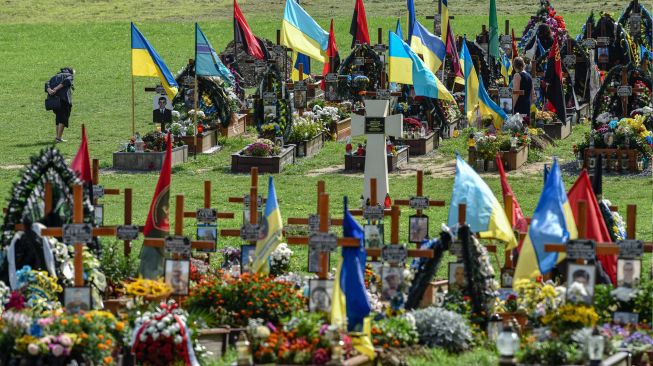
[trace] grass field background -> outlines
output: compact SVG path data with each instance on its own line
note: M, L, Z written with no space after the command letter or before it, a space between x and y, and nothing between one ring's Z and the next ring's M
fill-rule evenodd
M29 161L29 157L52 143L54 135L54 115L43 110L43 83L62 66L72 66L77 70L75 98L70 127L64 134L68 142L57 146L70 159L78 148L81 123L86 123L92 157L101 159L101 182L105 187L134 189L134 221L144 223L158 173L111 173L111 154L131 136L130 21L134 21L174 73L181 68L194 53L193 22L198 21L215 48L222 49L232 38L231 1L126 1L87 0L83 1L0 0L0 71L2 75L2 91L0 95L0 120L4 129L0 137L0 202L7 202L12 183L19 179L20 168ZM325 180L331 197L332 215L341 217L343 196L348 195L357 205L363 182L362 174L353 175L340 173L316 174L317 169L343 165L344 144L328 143L318 157L301 161L274 177L283 217L303 217L314 211L316 199L315 194L317 180ZM229 196L241 196L249 190L249 176L229 174L230 154L242 148L252 137L230 139L220 153L200 157L173 169L172 194L185 194L187 210L193 210L202 204L203 181L209 179L213 182L214 205L221 211L237 212L237 219L218 222L220 228L240 227L240 206L226 203ZM638 203L637 235L640 239L652 240L651 198L653 187L650 178L607 177L603 194L624 212L627 204ZM341 55L346 55L351 41L348 31L354 1L312 0L301 2L307 11L326 29L331 18L335 18L336 36ZM274 40L281 23L284 1L240 1L254 34ZM456 34L475 35L487 21L488 0L450 0L450 12L455 18L452 22ZM619 1L588 0L581 3L566 0L552 3L564 17L571 34L575 35L590 11L610 11L617 17L626 3ZM385 39L388 29L393 29L398 16L406 32L405 1L366 0L366 5L370 34L375 41L377 27L383 27ZM511 174L509 180L526 214L530 215L536 206L542 186L541 173ZM540 1L510 1L498 0L499 25L502 32L504 19L509 18L518 37L531 15L536 12ZM155 85L156 79L139 77L136 81L136 130L144 133L152 130L151 113L152 94L143 92L143 88ZM457 360L435 351L432 357L417 360L411 364L492 364L496 362L491 354L473 354ZM426 195L450 202L453 178L449 176L428 175L424 181ZM414 173L390 176L392 198L406 198L415 193ZM463 140L446 140L438 153L425 161L434 164L453 160L454 152L465 149ZM547 149L543 155L571 158L571 145L581 139L588 127L581 127L557 147ZM106 224L119 224L123 214L121 197L104 198ZM437 11L437 2L416 0L418 19L431 29L427 16ZM441 223L447 220L447 207L429 210L431 233L436 234ZM305 248L293 248L297 254L292 265L294 271L304 271L306 264ZM485 179L498 196L501 190L497 175L489 175ZM401 225L401 238L407 238L407 218L412 212L404 209ZM240 239L221 239L219 246L240 245ZM194 223L186 219L184 232L189 235L194 231ZM259 187L264 196L267 189L266 180L262 178ZM567 176L565 182L568 189L576 178ZM136 253L140 244L135 242Z

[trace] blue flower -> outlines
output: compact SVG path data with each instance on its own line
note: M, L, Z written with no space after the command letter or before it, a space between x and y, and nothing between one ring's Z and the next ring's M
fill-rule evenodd
M611 129L615 129L617 127L618 123L618 121L617 120L613 120L609 122L609 126Z
M649 134L649 136L646 136L646 140L647 144L651 145L652 143L653 145L653 136L652 138Z
M31 326L29 332L30 335L35 337L40 338L42 335L42 329L40 325L39 325L37 321L34 321Z

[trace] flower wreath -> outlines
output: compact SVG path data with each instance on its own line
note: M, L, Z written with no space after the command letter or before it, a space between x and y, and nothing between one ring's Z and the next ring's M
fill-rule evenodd
M262 125L269 123L277 123L281 131L281 135L286 142L291 132L292 126L292 113L290 101L290 94L283 80L281 73L275 64L268 64L266 72L259 85L256 92L257 96L255 104L255 118L257 125L257 129L260 135ZM277 96L276 103L276 117L272 120L266 120L264 109L264 104L263 95L267 92L273 92ZM271 88L268 88L267 80L269 80Z
M382 72L384 72L384 66L379 56L372 47L366 44L359 44L353 49L351 53L341 64L338 70L338 75L348 75L347 79L339 79L338 86L338 93L342 96L348 96L354 100L362 100L360 93L369 90L376 90L380 85L380 77ZM353 64L356 58L362 58L373 61L369 63L365 63L362 67L362 72L356 70L357 65Z

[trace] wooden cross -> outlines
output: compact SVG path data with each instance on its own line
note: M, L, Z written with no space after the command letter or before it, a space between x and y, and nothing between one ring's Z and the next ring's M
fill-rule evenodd
M326 193L325 188L325 181L321 180L317 182L317 194L316 196L317 200L316 205L317 209L316 211L319 216L320 208L320 196L325 193ZM310 218L288 218L286 222L290 225L309 225ZM341 219L331 218L329 222L333 225L338 226L342 225L343 220Z
M612 87L606 89L609 93L614 94L621 98L622 106L622 113L621 117L628 117L629 115L628 111L629 101L629 97L632 96L633 92L642 92L646 89L640 88L634 88L628 84L628 66L622 66L621 73L621 81L620 85L616 88Z
M586 232L587 228L587 202L583 200L579 200L577 204L578 210L578 216L577 220L578 234L578 239L585 239L587 236ZM627 205L627 235L626 239L635 240L636 230L636 205ZM597 255L614 255L619 254L619 247L614 243L600 243L596 243L595 250ZM545 252L555 252L562 253L566 252L566 244L545 244L544 248ZM644 242L644 251L648 253L653 253L653 242ZM578 260L577 258L576 262L582 264L584 260Z
M395 199L395 205L402 206L410 206L416 208L416 212L417 216L423 216L423 209L427 208L423 206L432 207L444 207L446 202L441 200L435 201L429 199L423 195L423 170L417 170L416 181L416 196L408 200L404 199ZM417 248L419 248L421 244L417 243Z
M319 195L319 212L319 228L318 233L325 234L329 234L329 196L326 192ZM327 279L328 275L329 261L329 256L327 251L320 251L319 256L319 260L318 279ZM290 236L285 238L288 245L309 245L311 239L310 237ZM336 245L343 247L357 247L361 244L358 239L344 237L346 238L337 238Z
M401 214L399 206L393 205L390 211L391 222L391 226L390 245L398 245L401 243L399 237L399 230L400 216ZM423 249L407 249L407 257L433 258L434 251L430 249L427 250ZM375 258L382 256L382 248L367 248L366 251L368 256Z
M440 24L441 24L442 4L442 0L438 0L438 9L437 14L428 16L426 16L426 19L430 20L434 20L434 34L440 37L442 37ZM451 15L448 16L449 20L455 19L455 17ZM446 35L443 36L446 38Z

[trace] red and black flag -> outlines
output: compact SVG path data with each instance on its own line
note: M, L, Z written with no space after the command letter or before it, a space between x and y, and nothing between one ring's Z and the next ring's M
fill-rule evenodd
M354 11L350 28L350 33L353 37L351 47L353 48L356 43L357 42L361 44L370 44L370 36L369 36L365 10L362 0L356 0Z
M254 35L238 5L236 0L234 0L234 41L242 44L245 51L256 59L262 60L266 60L270 58L270 56L263 41Z
M167 145L166 152L159 178L150 207L143 233L145 237L162 238L168 236L170 230L169 215L169 200L171 180L171 137L169 132L167 139ZM140 257L141 261L139 271L144 278L155 279L162 277L164 273L164 252L162 248L158 248L143 246L141 250Z
M323 77L330 73L336 73L339 67L340 63L340 59L335 38L334 27L334 22L332 18L330 27L328 45L326 52L328 62L324 63L323 74L322 72ZM322 79L321 88L324 89L325 87L324 83L324 78Z
M546 83L546 97L548 101L548 110L555 112L559 120L566 124L566 114L565 99L563 87L563 79L561 62L561 58L557 41L553 42L553 46L552 46L548 56L547 67L544 80Z

